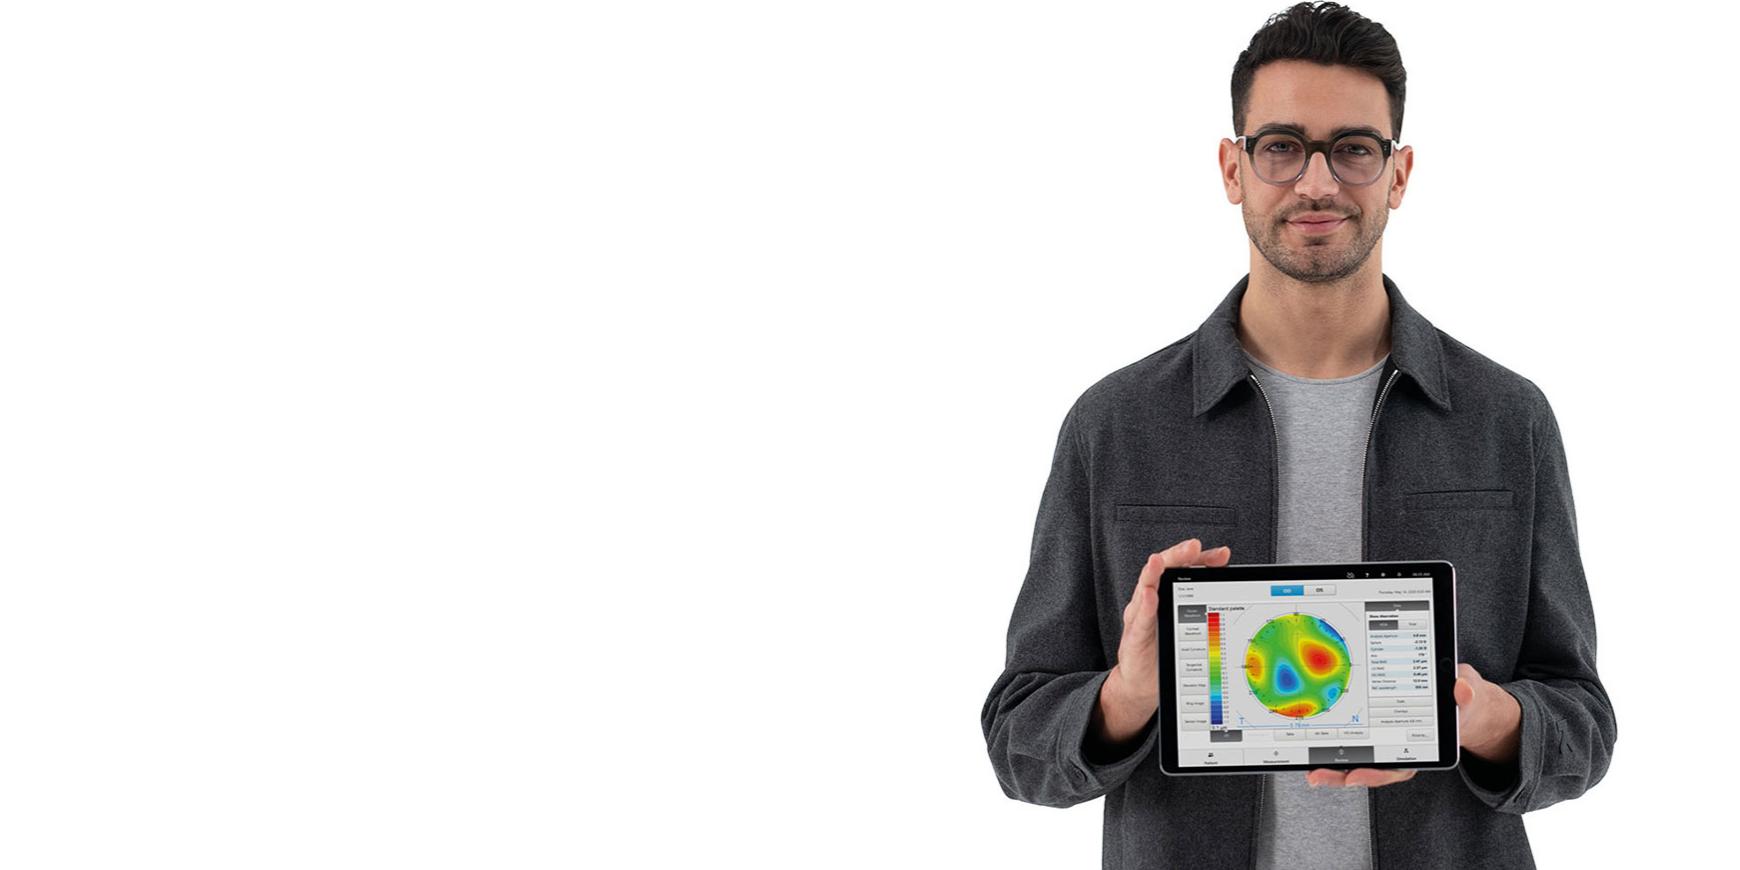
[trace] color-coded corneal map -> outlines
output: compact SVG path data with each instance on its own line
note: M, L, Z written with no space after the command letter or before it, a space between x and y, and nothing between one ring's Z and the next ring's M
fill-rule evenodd
M1247 681L1253 693L1268 709L1282 716L1297 719L1311 718L1329 710L1345 692L1350 677L1351 657L1344 637L1322 618L1302 613L1291 613L1269 620L1251 639L1245 654Z

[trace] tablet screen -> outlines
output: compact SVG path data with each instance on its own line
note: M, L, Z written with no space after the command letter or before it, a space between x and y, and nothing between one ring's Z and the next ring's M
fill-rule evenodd
M1181 579L1174 586L1178 764L1182 769L1248 765L1347 764L1440 761L1436 698L1433 578L1424 570L1412 577L1239 580L1194 583Z

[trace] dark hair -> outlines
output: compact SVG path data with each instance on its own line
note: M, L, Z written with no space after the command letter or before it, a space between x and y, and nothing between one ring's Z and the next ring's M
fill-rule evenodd
M1299 59L1327 65L1343 65L1370 73L1382 81L1390 99L1392 139L1401 140L1406 74L1396 41L1384 27L1335 2L1300 2L1283 12L1271 16L1236 60L1231 81L1234 135L1243 135L1249 94L1258 68L1274 60Z

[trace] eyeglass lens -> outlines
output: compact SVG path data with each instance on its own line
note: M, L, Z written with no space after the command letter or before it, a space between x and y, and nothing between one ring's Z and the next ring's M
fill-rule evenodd
M1255 170L1265 181L1281 184L1290 183L1299 176L1306 158L1305 143L1300 137L1285 133L1268 133L1257 138L1252 155ZM1344 183L1358 185L1375 181L1386 160L1378 137L1355 134L1339 139L1334 143L1330 159L1335 174Z

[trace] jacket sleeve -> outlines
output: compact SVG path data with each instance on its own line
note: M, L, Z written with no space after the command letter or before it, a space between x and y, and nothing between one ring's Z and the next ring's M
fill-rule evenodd
M1517 699L1522 710L1519 755L1510 765L1494 765L1463 752L1459 768L1467 785L1495 811L1522 814L1580 796L1602 779L1608 769L1617 734L1615 711L1596 671L1596 627L1591 599L1580 559L1576 518L1562 437L1552 409L1542 395L1543 412L1536 426L1534 507L1529 610L1515 675L1501 686Z
M1089 722L1102 685L1109 674L1096 615L1093 545L1090 530L1090 483L1077 436L1078 403L1064 418L1035 524L1028 568L1008 626L1005 665L982 707L981 723L993 768L1005 794L1016 800L1052 807L1068 807L1099 797L1125 782L1154 747L1158 732L1153 718L1127 754L1116 759L1100 756L1089 743Z

